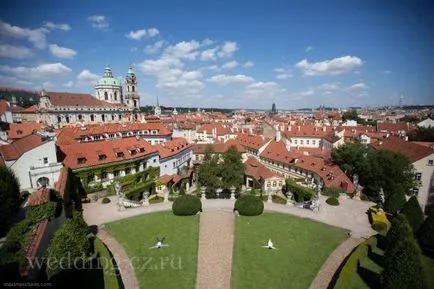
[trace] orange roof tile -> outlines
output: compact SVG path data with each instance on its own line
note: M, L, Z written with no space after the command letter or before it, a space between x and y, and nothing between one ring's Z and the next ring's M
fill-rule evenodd
M27 203L28 206L35 206L44 204L48 202L49 200L49 189L45 187L41 187L35 192L34 192L30 195L28 200Z
M7 130L8 138L12 140L14 140L22 138L28 135L32 134L33 131L39 131L43 130L48 127L47 126L43 124L39 123L30 122L26 123L13 123L9 124L9 129Z
M47 142L49 140L36 134L31 134L26 136L11 143L11 144L0 146L0 153L6 161L17 160L20 156L26 152L31 150Z
M378 150L388 150L400 153L407 157L411 163L415 162L434 153L434 149L411 142L409 142L394 136L393 136L371 145L374 148Z
M166 158L173 156L191 147L191 143L190 145L185 139L181 138L173 138L172 140L164 143L165 144L158 144L153 146L158 150L160 156L160 160Z
M64 106L97 107L115 107L122 106L124 105L114 104L99 100L91 95L89 94L79 93L57 92L45 92L50 98L50 100L53 106Z
M282 178L281 176L273 172L267 168L262 164L255 158L253 157L249 157L244 164L245 170L245 174L253 178L258 181L262 180L261 179L265 180L269 178L278 177Z

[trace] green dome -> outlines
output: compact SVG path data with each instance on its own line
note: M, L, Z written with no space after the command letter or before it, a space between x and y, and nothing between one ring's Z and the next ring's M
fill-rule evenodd
M98 87L99 85L104 86L121 86L121 82L117 79L114 78L110 67L108 65L104 70L104 75L97 83Z

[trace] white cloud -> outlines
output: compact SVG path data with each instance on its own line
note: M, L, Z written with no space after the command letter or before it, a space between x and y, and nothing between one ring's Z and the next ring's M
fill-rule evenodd
M147 45L144 50L145 53L152 54L157 53L163 46L164 45L164 41L162 40L158 41L155 42L155 43L151 45Z
M44 89L49 88L55 87L54 86L54 84L53 83L49 81L46 81L41 84Z
M305 76L330 75L336 75L348 72L356 67L361 66L363 63L361 59L357 57L353 56L345 56L341 57L328 60L322 61L320 62L310 63L305 59L297 63L295 67L299 68Z
M362 82L361 82L354 84L347 88L350 89L360 89L364 90L369 89L369 86Z
M109 24L108 21L105 16L101 15L94 15L87 18L91 23L93 28L104 30L106 30L109 28Z
M169 47L165 49L164 53L166 57L171 57L179 59L183 59L183 58L191 60L194 60L198 54L198 53L197 49L200 47L200 43L194 40L190 41L184 41L180 42L173 46L169 46Z
M244 83L253 82L254 80L252 77L240 74L236 75L230 75L220 74L211 77L207 79L208 82L221 84L224 85L232 83Z
M21 59L30 57L34 54L32 52L29 48L22 46L15 46L7 44L0 44L0 58L10 58Z
M237 67L239 65L237 61L233 60L234 61L227 62L224 64L222 66L223 69L228 69Z
M224 43L224 45L220 48L222 49L218 52L218 56L222 58L227 57L231 57L235 51L236 52L239 49L237 44L236 42L228 41Z
M130 39L138 41L147 36L148 37L154 37L159 34L159 30L155 28L148 28L150 29L145 29L133 30L131 31L127 34L125 36Z
M308 52L314 49L312 46L309 46L305 48L305 52Z
M72 81L70 81L64 84L63 85L63 86L68 87L73 87L74 86L74 82Z
M276 73L276 79L282 80L287 79L293 77L293 74L291 73L291 69L287 68L275 68L274 70Z
M205 69L215 71L220 71L221 69L216 65L212 65L204 68Z
M270 82L256 82L248 85L245 90L244 92L248 99L260 99L269 98L267 99L273 98L277 96L285 91L280 85L274 82L268 81Z
M34 67L27 67L21 66L17 67L13 67L5 65L0 65L0 72L2 73L9 74L17 76L24 77L41 78L46 77L63 76L68 74L72 70L66 66L61 63L48 63L46 64L42 64L38 66Z
M248 68L250 68L254 66L254 62L250 61L248 61L244 63L243 67Z
M381 74L389 74L393 73L389 70L385 70L381 72L383 73Z
M337 90L339 87L339 83L326 83L319 85L317 88L318 90L325 91Z
M218 47L210 49L209 49L202 51L200 59L203 61L207 61L216 60L216 52L218 49Z
M59 30L68 31L72 28L67 24L56 24L52 22L45 22L44 25L45 28L52 30Z
M50 44L49 47L50 52L56 57L64 59L70 59L74 58L77 54L78 53L74 50L69 48L59 46L55 44Z
M201 42L201 46L208 46L214 43L214 41L210 40L212 39L207 38L205 39Z
M32 85L32 83L28 81L24 80L19 80L17 77L13 76L0 75L0 85L9 87L12 86L27 86Z
M93 73L86 69L82 70L77 76L77 80L76 85L78 86L82 86L91 84L95 84L100 78L98 75Z
M310 96L315 94L315 93L314 89L309 89L302 91L294 94L294 96Z
M25 39L32 43L36 48L41 49L45 48L46 44L46 39L45 32L48 31L44 28L39 28L35 29L23 28L17 26L13 26L8 23L4 22L0 20L0 36L10 37L20 39Z

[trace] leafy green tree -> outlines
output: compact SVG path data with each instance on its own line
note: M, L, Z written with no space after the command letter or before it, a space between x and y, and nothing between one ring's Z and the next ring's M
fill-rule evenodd
M402 187L398 185L394 185L385 189L385 199L384 208L386 212L393 214L399 212L406 203L405 193Z
M391 244L398 242L403 239L406 238L411 237L413 234L411 229L406 218L404 214L399 214L391 220L391 226L387 233L386 238L386 248L390 248Z
M385 254L384 269L381 274L383 286L382 288L389 289L401 289L405 288L424 289L428 289L427 281L422 262L420 248L412 236L408 236L397 242L390 244L391 249L388 249Z
M5 167L0 167L0 235L4 234L10 224L13 217L18 210L20 203L20 194L19 183L13 171Z
M356 120L356 122L359 118L356 110L353 110L345 112L342 114L342 118L344 121L349 120Z
M434 251L434 214L430 214L425 220L422 224L417 234L419 243L422 248L422 249L427 250Z
M405 215L410 225L413 230L413 232L417 232L424 220L424 215L421 208L416 196L412 196L403 207L401 211L401 213Z
M204 158L202 163L198 169L198 181L201 186L205 186L208 189L215 189L219 187L220 181L219 174L218 155L213 155L213 151L211 147L207 147L205 151Z
M408 136L410 141L417 141L434 142L434 127L424 128L425 127L420 127L415 131L411 132Z
M351 144L346 144L337 148L338 149L333 149L332 154L332 158L333 162L340 166L340 167L348 176L352 177L356 173L360 173L361 166L365 167L367 164L368 147L364 145L359 143L355 143Z
M228 189L233 186L239 189L243 185L244 181L244 166L241 155L233 145L227 151L223 153L223 161L220 165L221 184L223 188Z

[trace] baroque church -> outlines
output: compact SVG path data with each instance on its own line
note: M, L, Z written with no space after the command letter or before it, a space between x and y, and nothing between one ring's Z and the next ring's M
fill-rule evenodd
M114 77L110 67L106 67L102 78L95 84L95 96L88 94L79 93L51 92L41 91L39 103L37 107L37 121L56 127L62 127L68 124L74 124L79 123L88 124L118 122L124 120L138 119L140 110L140 98L138 93L136 76L131 66L128 70L125 82L125 92L124 90L121 81Z

